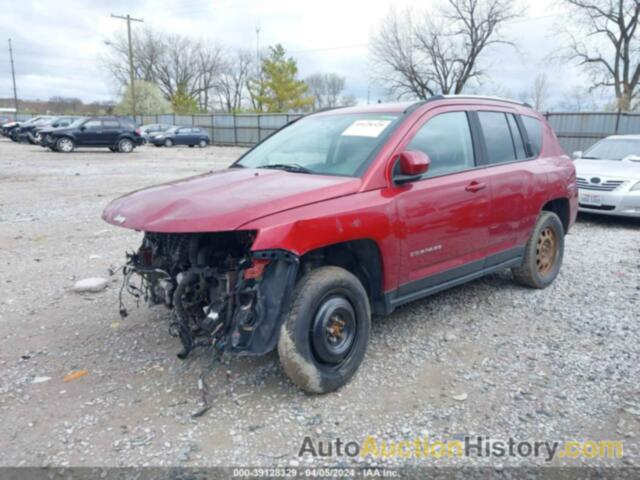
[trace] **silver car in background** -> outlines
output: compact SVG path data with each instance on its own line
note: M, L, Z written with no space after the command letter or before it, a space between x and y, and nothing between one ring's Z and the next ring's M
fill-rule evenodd
M577 178L577 185L579 192L579 210L591 213L632 217L640 217L640 135L617 135L608 137L596 143L584 152L574 152L575 163Z

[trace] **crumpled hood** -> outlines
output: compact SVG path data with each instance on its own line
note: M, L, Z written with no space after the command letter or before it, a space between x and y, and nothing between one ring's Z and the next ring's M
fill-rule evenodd
M172 233L227 231L234 230L253 220L289 209L357 192L361 184L360 178L293 173L278 170L239 168L231 168L148 188L130 193L111 202L104 210L102 218L109 223L127 228L145 231Z
M587 178L595 176L601 176L606 178L635 179L640 179L640 162L632 161L608 160L599 160L579 159L575 161L576 173L578 177Z

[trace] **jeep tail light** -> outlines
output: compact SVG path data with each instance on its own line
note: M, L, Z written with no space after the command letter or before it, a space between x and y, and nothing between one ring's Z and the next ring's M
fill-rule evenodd
M135 133L139 136L141 135L141 131L140 128L136 128L135 131Z
M252 266L244 270L244 279L246 280L253 279L257 279L261 277L266 267L271 261L267 259L253 259Z

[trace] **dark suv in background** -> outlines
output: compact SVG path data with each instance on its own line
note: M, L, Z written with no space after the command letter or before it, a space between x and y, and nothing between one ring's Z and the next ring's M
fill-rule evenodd
M71 152L78 147L107 147L113 152L130 153L135 147L143 144L143 139L138 129L132 120L115 117L89 117L80 119L65 128L53 128L40 131L41 145L56 151L67 153Z

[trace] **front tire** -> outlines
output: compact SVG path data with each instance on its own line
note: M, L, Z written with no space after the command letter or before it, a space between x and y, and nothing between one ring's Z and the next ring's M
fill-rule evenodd
M316 269L305 275L295 288L291 303L282 326L278 343L278 354L284 371L293 382L308 393L325 393L334 391L346 384L356 372L365 355L371 326L371 312L367 294L359 279L346 270L339 267L328 266Z
M526 247L522 266L513 268L512 272L516 281L521 284L532 288L541 289L545 288L553 282L558 275L562 262L564 251L564 228L560 219L554 212L543 211L538 220Z
M56 149L58 152L67 153L71 153L75 149L75 145L72 139L67 137L62 137L56 141Z
M172 147L174 144L172 140L170 139L166 139L164 142L164 146L168 148Z
M205 140L200 140L199 143L199 147L201 148L205 148L207 145L207 141Z

